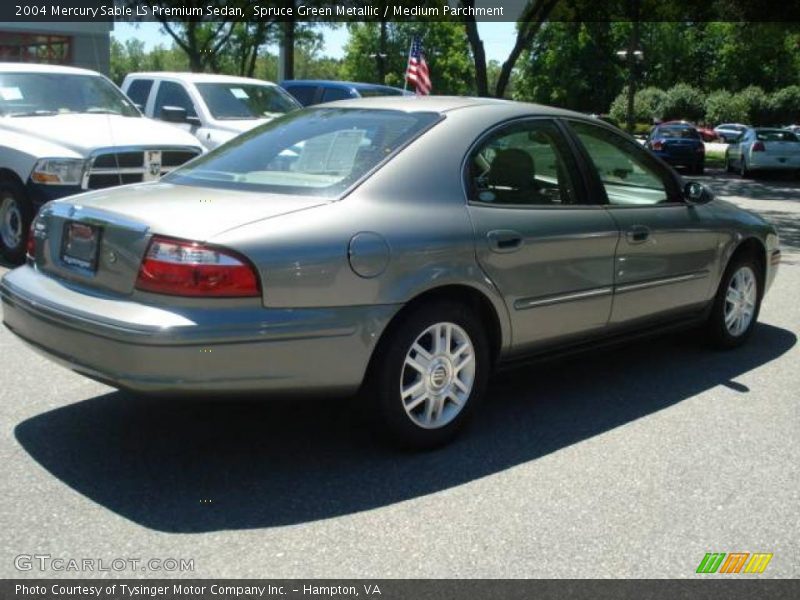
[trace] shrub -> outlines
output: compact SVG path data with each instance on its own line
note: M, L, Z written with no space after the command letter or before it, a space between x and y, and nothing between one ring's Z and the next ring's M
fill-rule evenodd
M668 120L685 119L696 122L702 119L705 114L705 98L702 91L687 84L680 83L667 90L664 96L661 107L662 119L666 121Z
M779 90L773 93L768 99L772 122L771 124L778 125L783 125L796 124L800 123L800 86L794 85Z
M712 125L734 122L735 123L741 123L748 120L747 109L742 98L725 90L718 90L709 94L705 103L705 121Z
M656 119L660 117L661 105L665 92L659 88L649 87L636 92L634 98L634 120L638 123L651 123ZM624 126L627 120L627 87L616 97L609 110L609 116L617 122Z
M769 100L763 89L757 86L750 86L737 93L735 102L740 102L744 108L746 117L744 122L753 125L758 126L770 124L771 118Z

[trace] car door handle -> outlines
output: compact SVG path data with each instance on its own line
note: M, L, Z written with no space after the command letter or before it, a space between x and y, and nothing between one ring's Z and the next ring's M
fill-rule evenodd
M494 230L487 233L487 239L491 250L500 253L509 253L519 250L523 244L523 238L520 233L512 230Z
M640 225L636 225L626 232L626 238L629 243L635 244L642 243L648 240L650 236L650 229L645 226Z

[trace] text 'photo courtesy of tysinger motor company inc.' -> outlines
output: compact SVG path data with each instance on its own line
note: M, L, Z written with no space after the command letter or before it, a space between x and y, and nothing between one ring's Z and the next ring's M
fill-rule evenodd
M800 596L800 301L800 0L765 6L749 1L591 0L8 0L0 9L0 600L218 600L273 599L491 600L794 599Z

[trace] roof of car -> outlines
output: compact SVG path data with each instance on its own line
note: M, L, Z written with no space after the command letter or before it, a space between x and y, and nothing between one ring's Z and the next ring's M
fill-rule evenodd
M74 67L57 65L29 63L0 62L0 72L11 73L54 73L84 75L100 75L95 71Z
M463 108L486 107L492 106L508 108L510 112L522 114L534 114L548 116L576 117L585 120L594 120L602 122L598 119L592 119L581 113L543 105L494 98L451 96L383 96L342 100L309 107L322 109L330 107L343 107L397 110L409 112L437 112L442 113Z
M359 82L332 80L302 80L294 79L292 80L285 80L280 83L281 86L294 84L303 85L325 86L342 88L353 87L359 89L380 89L384 88L393 89L401 89L392 86L381 84Z
M158 72L137 72L128 74L126 78L150 78L173 79L189 83L226 83L255 84L273 86L277 84L269 81L251 78L218 74L205 73L175 72L160 71Z

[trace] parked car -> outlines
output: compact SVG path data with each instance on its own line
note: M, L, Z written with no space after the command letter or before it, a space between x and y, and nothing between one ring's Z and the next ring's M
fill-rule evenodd
M16 63L0 63L0 254L13 263L23 262L30 223L38 208L47 201L87 190L129 183L153 180L202 152L200 144L189 134L143 118L140 112L111 81L96 72L69 67Z
M279 84L304 106L340 100L363 97L386 96L413 96L413 93L397 88L385 85L340 81L318 80L285 80Z
M789 125L783 128L785 129L793 132L796 134L800 134L800 125Z
M687 121L668 121L660 123L660 125L687 125L695 128L704 142L711 143L719 141L721 139L713 129L695 124Z
M676 166L686 166L693 174L703 174L705 166L705 146L697 129L689 124L679 123L667 123L656 126L651 132L647 139L645 146L657 156L669 164Z
M150 393L297 392L356 393L387 431L407 446L428 447L446 442L476 413L491 370L499 364L662 328L703 324L706 338L727 349L743 343L753 331L762 298L776 275L780 252L775 228L760 217L716 199L698 182L687 182L620 130L579 113L496 99L425 97L409 102L401 98L369 98L319 106L277 119L201 157L156 182L94 192L48 204L37 217L27 264L6 274L0 283L4 325L34 348L78 372L119 387Z
M749 126L741 124L721 124L714 128L714 132L719 136L724 143L730 143L736 140Z
M760 128L748 128L737 142L730 144L726 150L725 163L727 172L738 171L743 178L751 175L753 171L776 170L800 170L800 139L796 133L784 129Z
M212 74L162 72L130 73L123 82L122 88L147 116L173 124L193 134L209 150L246 131L277 117L300 108L300 104L277 84L256 79Z

